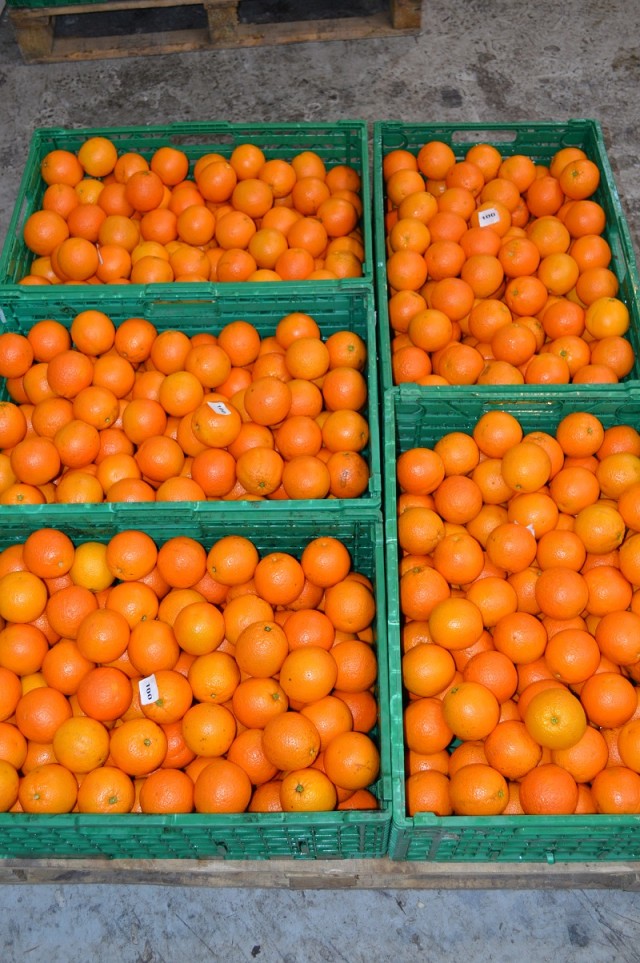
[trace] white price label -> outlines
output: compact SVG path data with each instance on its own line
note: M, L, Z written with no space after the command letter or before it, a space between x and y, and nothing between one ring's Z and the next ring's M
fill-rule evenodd
M224 402L208 402L209 406L213 411L217 413L226 416L230 416L231 412Z
M478 212L478 225L481 227L490 226L499 222L500 216L498 211L494 208L488 208Z
M151 675L140 680L138 684L139 688L140 700L140 705L148 705L157 701L159 697L159 691L156 678L154 674Z

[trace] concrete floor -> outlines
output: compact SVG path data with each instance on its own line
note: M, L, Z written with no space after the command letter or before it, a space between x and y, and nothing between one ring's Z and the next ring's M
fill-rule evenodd
M0 21L0 241L4 239L34 127L83 127L216 119L250 122L289 121L331 121L341 118L460 121L565 120L570 117L597 117L603 125L609 154L636 247L640 251L640 113L636 102L640 78L640 25L636 0L567 0L560 6L553 0L525 4L502 0L442 0L424 5L422 35L395 39L310 44L121 60L23 66L5 10ZM0 886L0 961L17 963L45 956L49 963L177 963L215 960L318 963L322 961L413 960L418 955L432 963L463 957L466 963L523 957L538 963L634 963L640 959L640 918L636 894L613 889L481 890L316 891L89 885Z

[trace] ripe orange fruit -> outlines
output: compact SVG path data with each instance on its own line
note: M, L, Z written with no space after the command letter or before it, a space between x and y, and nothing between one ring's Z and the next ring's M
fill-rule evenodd
M216 757L224 755L231 745L236 735L236 722L232 713L224 706L211 703L198 703L188 708L182 719L182 730L184 739L188 747L199 756Z
M483 763L472 763L457 770L450 778L450 795L453 812L457 815L498 815L504 811L509 799L508 785L504 777L495 768Z
M241 671L253 677L268 678L277 674L280 670L289 652L289 647L285 631L275 622L254 622L249 625L240 633L235 646L235 659Z
M578 783L592 782L599 772L608 764L608 749L606 741L600 731L591 726L587 726L582 738L573 746L568 749L553 749L551 755L551 761L570 772Z
M302 646L290 652L284 660L279 672L279 682L289 699L301 703L307 704L327 696L335 686L338 676L338 667L332 653L318 646Z
M587 724L587 719L581 702L565 687L559 688L554 687L539 692L531 698L524 715L524 722L528 731L539 744L550 749L567 749L576 744L583 735Z
M50 814L71 812L76 803L78 792L78 786L75 776L65 767L56 763L48 763L32 769L21 779L18 794L18 798L23 811L27 813L42 814Z
M447 747L453 739L453 733L444 719L442 701L436 697L427 697L410 702L404 712L404 723L405 743L408 749L421 753L439 752Z
M483 739L497 726L500 713L499 704L494 694L480 682L463 681L449 689L443 699L443 711L444 719L456 737L464 740Z
M523 778L520 784L520 803L525 813L529 815L562 815L574 813L578 800L578 791L576 783L572 775L565 769L552 763L547 763L531 769Z
M188 813L193 811L194 783L186 773L176 769L160 769L147 776L142 785L140 792L140 799L141 811L147 813Z
M252 794L252 787L249 777L241 767L228 759L212 759L196 778L194 790L194 802L195 810L200 813L239 813L247 810Z
M498 724L486 738L484 745L487 762L508 780L520 780L532 769L539 764L542 756L542 749L528 731L524 723L518 720L508 720Z
M320 750L320 734L311 720L298 712L290 711L278 714L268 721L263 730L263 747L267 759L281 771L304 768L313 764Z
M337 805L337 795L335 786L325 773L315 768L308 767L287 773L280 784L280 799L283 812L313 812L332 811Z
M103 765L109 753L109 733L103 724L95 719L87 717L73 717L68 719L59 726L53 738L53 746L57 761L74 773L86 773Z
M83 676L78 687L76 695L79 707L86 715L101 722L113 722L127 712L132 702L132 690L129 678L123 671L113 666L98 666L91 669Z
M329 743L323 755L323 762L326 774L337 787L353 790L362 789L373 784L378 775L380 766L380 758L378 750L370 736L360 732L348 731L336 735Z
M634 687L630 680L613 671L597 672L586 680L580 691L580 700L590 724L606 728L613 728L624 725L634 714L637 708L637 699Z
M146 775L161 765L167 750L167 742L166 735L158 724L148 719L132 719L125 722L111 730L110 745L110 753L117 767L127 774L136 777Z
M592 793L596 811L600 813L613 814L636 814L640 808L640 776L634 771L622 765L614 765L603 769L595 777L592 784Z
M71 705L66 697L57 690L47 686L40 686L26 692L19 701L15 709L16 724L23 735L29 740L41 743L51 743L56 731L63 722L72 715Z

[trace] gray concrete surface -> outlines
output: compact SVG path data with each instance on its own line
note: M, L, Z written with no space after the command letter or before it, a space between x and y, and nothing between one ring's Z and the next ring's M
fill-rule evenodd
M420 36L346 43L313 44L28 67L22 63L5 10L0 20L0 243L4 239L33 129L45 126L80 127L217 119L251 122L333 120L341 118L460 121L565 120L570 117L597 117L602 123L623 206L638 250L640 233L640 114L637 97L640 80L640 5L638 0L539 0L531 4L502 0L432 0L424 5L424 26ZM473 891L307 891L44 884L0 887L0 962L11 963L45 959L50 963L195 963L212 960L299 963L424 960L428 963L527 959L537 963L636 963L640 958L638 895L615 890Z
M50 963L204 963L223 960L232 963L364 963L393 960L403 963L463 960L467 963L506 960L528 960L534 963L633 963L639 959L638 894L594 891L530 892L283 891L162 889L151 888L49 885L34 889L18 888L0 891L0 954L4 963L18 963L45 958Z

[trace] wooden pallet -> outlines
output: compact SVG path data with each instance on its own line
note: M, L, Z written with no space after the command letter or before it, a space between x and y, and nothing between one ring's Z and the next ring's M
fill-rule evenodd
M107 0L100 3L66 3L40 7L9 7L9 15L23 59L28 64L75 60L85 60L163 54L191 51L318 41L364 39L417 33L421 25L421 0L387 0L388 8L370 14L323 19L280 20L276 22L247 22L242 16L242 0ZM77 36L57 36L56 28L64 18L94 18L126 11L134 15L143 11L175 10L184 7L200 7L204 25L180 29L163 29L121 35Z
M260 861L54 859L2 859L0 863L0 885L83 883L202 887L227 887L301 890L378 889L428 890L439 889L512 889L527 890L550 889L615 889L635 892L640 889L639 863L633 862L585 863L449 863L393 862L388 860L294 861L288 859Z

